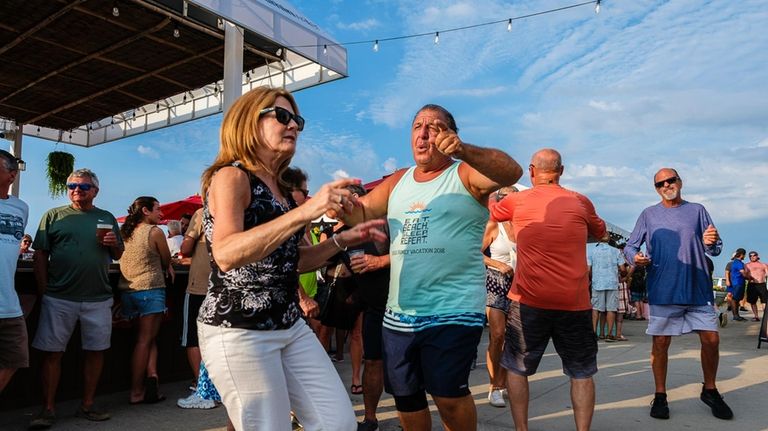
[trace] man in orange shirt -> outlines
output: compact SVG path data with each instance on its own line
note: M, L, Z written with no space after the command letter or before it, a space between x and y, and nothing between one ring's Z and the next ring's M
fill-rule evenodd
M508 313L505 345L501 365L508 370L507 386L515 428L519 431L527 431L529 393L527 377L535 373L550 338L562 360L564 373L571 378L571 394L577 430L586 430L590 428L595 402L595 391L592 377L597 371L597 340L592 328L592 314L588 283L588 269L586 261L586 244L588 237L608 239L605 222L598 217L591 202L585 196L561 187L559 181L563 168L560 154L552 149L541 149L533 155L529 169L532 188L518 193L510 194L491 209L492 218L497 221L511 220L517 244L518 258L515 277L509 296L511 300Z

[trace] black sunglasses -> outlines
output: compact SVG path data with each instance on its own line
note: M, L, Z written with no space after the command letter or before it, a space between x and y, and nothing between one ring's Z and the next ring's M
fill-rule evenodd
M664 186L665 186L665 184L669 185L673 184L677 182L679 178L676 176L674 176L654 183L655 188L660 188Z
M292 119L297 125L297 131L303 131L305 123L304 118L298 115L292 113L284 108L275 106L276 107L265 108L260 111L260 116L271 112L275 112L276 120L280 123L287 126Z
M82 191L88 192L94 185L86 183L68 183L66 187L70 190L74 190L78 188Z
M758 257L758 255L754 254L750 254L749 256L750 258L753 257Z

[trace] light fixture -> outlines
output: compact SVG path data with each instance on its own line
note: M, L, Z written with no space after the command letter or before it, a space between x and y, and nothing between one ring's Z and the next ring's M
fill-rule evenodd
M439 44L439 32L437 32L435 33L434 44Z
M374 52L378 52L379 50L379 45L378 40L376 40L373 46L373 50Z
M173 34L174 38L179 38L180 36L180 30L177 22L174 27Z
M512 20L511 17L508 21L507 27L507 31L510 32L512 31Z
M112 15L115 17L119 17L120 13L117 3L118 2L114 2L113 5L112 11Z
M327 55L327 45L323 45L323 54L326 55Z
M595 13L598 14L599 14L601 6L601 0L596 0L595 9Z

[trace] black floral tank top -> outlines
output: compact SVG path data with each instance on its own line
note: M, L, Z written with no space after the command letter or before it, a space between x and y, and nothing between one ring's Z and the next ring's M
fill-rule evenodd
M208 291L199 312L198 321L209 325L258 330L274 330L290 328L301 316L298 300L298 248L304 229L300 229L270 254L259 261L225 272L221 271L215 261L211 259L212 270L209 281ZM289 194L287 208L274 197L268 186L236 162L232 164L248 174L251 190L251 204L245 209L244 230L269 222L297 206ZM212 233L215 221L211 215L206 198L203 213L203 226L209 253L211 253Z

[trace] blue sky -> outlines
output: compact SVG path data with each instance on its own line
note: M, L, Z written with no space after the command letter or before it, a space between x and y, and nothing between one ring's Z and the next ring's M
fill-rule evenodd
M438 46L428 37L381 43L379 53L366 44L348 47L350 78L295 93L307 126L300 138L294 163L309 172L312 192L341 172L368 182L412 162L409 146L409 123L417 108L427 103L438 103L453 111L465 142L502 148L525 166L536 149L552 146L562 152L566 169L561 183L590 197L602 217L630 231L641 209L659 201L651 183L653 174L662 166L676 167L684 180L683 198L706 205L724 239L724 252L716 261L719 274L734 248L754 249L768 256L768 33L763 30L768 18L768 3L762 0L606 1L598 16L590 6L514 22L513 30L507 33L506 24L441 35ZM200 174L217 152L220 115L201 120L88 149L59 144L58 148L74 153L77 167L91 167L101 178L101 191L95 204L121 216L136 196L153 195L163 202L181 199L198 191ZM348 1L295 0L290 3L340 42L372 39L427 32L514 17L578 2L566 0L504 1L481 0L420 2L372 0ZM44 174L45 157L56 145L26 136L23 156L29 167L22 175L21 197L30 204L30 231L34 231L44 210L67 203L66 198L50 199Z

